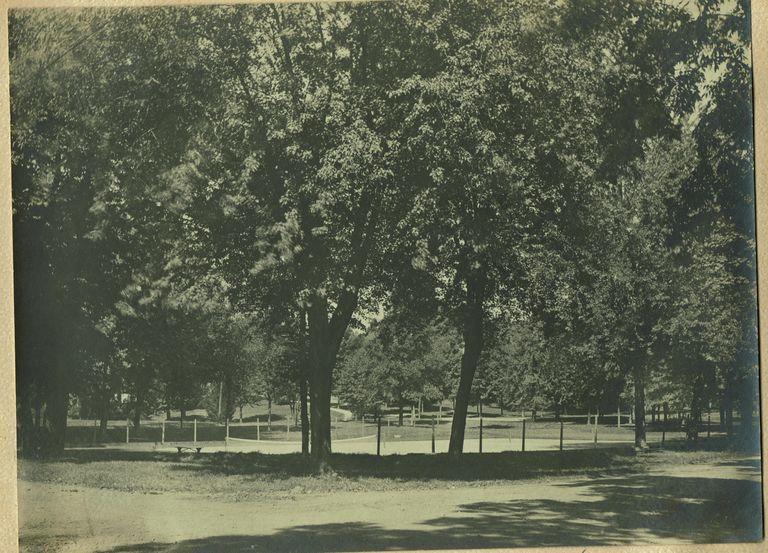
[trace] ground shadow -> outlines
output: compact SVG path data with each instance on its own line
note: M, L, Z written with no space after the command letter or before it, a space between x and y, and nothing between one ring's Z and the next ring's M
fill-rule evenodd
M174 543L140 543L112 548L107 553L170 552L178 553L221 552L306 552L395 550L400 549L457 549L507 547L617 545L634 543L683 542L707 543L760 541L762 537L761 487L759 482L733 479L679 477L646 474L629 477L613 477L562 484L564 493L578 491L577 497L563 500L522 500L512 497L506 501L465 503L452 515L420 522L401 529L361 521L341 521L329 524L291 526L271 535L226 535L186 540Z
M635 466L637 459L632 448L624 446L592 450L577 450L538 452L466 453L457 458L444 454L414 454L378 456L370 454L332 454L332 467L339 476L351 478L384 478L402 480L456 480L463 481L514 480L544 476L564 475L577 473L583 475L620 474ZM200 474L247 475L279 475L300 476L311 474L306 458L299 454L221 453L199 456L192 462L174 464L174 470L192 471Z

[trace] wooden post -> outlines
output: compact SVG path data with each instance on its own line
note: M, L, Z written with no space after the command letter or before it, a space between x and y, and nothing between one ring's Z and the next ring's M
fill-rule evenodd
M564 425L562 420L560 423L560 431L559 446L559 450L562 451L563 449L563 435Z
M381 417L380 412L377 417L377 453L376 451L377 456L380 456L381 452L380 453L381 447Z
M435 420L433 415L431 422L432 429L431 444L431 452L435 454Z
M161 432L161 444L164 444L165 440L165 425L166 421L164 420L162 421Z
M261 440L260 439L260 420L258 416L256 420L257 424L256 426L257 430L257 441Z
M525 418L523 418L521 442L521 451L525 452L525 442L526 426L526 422Z
M479 434L479 453L482 453L483 437L483 418L481 415L480 419Z
M128 417L126 420L126 444L129 444L130 424L130 420Z
M195 416L193 424L193 441L196 445L197 441L197 419Z
M595 419L594 426L593 431L594 429L594 445L595 449L597 447L598 435L598 427L597 422L598 416L599 415L595 414Z

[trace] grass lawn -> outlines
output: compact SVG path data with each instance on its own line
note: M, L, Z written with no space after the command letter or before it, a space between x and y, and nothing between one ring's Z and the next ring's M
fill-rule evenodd
M45 460L19 459L19 480L43 482L144 493L184 493L242 501L264 496L284 496L299 493L329 493L341 491L376 491L442 488L449 486L483 486L533 479L546 479L579 475L604 475L638 473L658 466L702 463L744 457L742 453L711 450L655 450L646 454L637 454L629 447L618 448L543 452L515 452L480 454L468 453L455 460L445 455L416 454L397 456L350 455L334 454L335 475L310 476L305 460L298 454L270 455L258 453L221 453L193 455L104 449L67 451L61 458ZM713 440L709 447L723 445Z

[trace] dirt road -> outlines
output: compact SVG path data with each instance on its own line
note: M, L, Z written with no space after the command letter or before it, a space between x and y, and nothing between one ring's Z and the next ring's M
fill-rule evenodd
M495 487L473 487L470 482L458 488L404 492L345 492L306 497L301 489L295 489L289 498L250 503L215 501L190 494L134 494L109 490L67 487L49 483L19 482L22 552L216 552L359 551L406 549L579 545L729 541L752 541L760 538L761 514L752 507L759 504L760 490L759 457L715 463L672 467L620 477L590 478L560 478L549 481L527 481Z

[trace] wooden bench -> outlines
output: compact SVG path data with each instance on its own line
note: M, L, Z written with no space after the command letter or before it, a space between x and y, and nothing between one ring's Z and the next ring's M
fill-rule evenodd
M180 446L176 446L177 448L178 453L181 455L182 451L187 451L200 453L202 449L202 447L194 447Z

